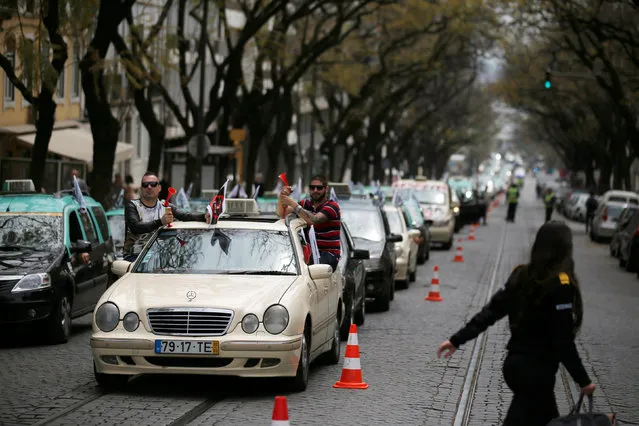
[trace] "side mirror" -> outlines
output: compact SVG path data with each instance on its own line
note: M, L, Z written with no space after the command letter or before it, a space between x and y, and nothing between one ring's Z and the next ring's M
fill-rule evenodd
M391 234L387 237L387 241L389 242L393 242L394 243L403 241L403 236L401 235L395 234Z
M308 266L309 272L311 279L316 280L329 279L331 276L333 271L331 266L326 264L314 264Z
M359 249L355 249L351 252L351 256L353 259L360 260L366 260L370 259L370 254L368 250Z
M120 277L126 274L129 270L132 264L131 262L122 260L116 260L112 263L111 270L113 274Z
M411 238L417 238L421 236L421 232L419 230L415 229L411 229L410 231L409 229L408 236Z
M85 240L79 240L74 243L72 243L70 247L70 251L72 254L77 253L90 253L92 250L92 246L90 242Z

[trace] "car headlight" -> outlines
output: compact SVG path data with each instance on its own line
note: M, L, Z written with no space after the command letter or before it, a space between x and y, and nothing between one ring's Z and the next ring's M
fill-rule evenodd
M122 323L123 321L123 326L125 330L131 332L135 331L138 327L140 322L139 317L135 312L128 312L124 317Z
M29 291L39 290L51 287L51 279L49 273L40 273L36 274L30 274L25 276L18 281L15 285L11 291L13 293Z
M288 325L289 319L289 314L287 310L284 306L280 305L273 305L266 310L264 314L263 320L263 324L266 331L272 334L278 334L284 331Z
M250 334L254 333L258 329L259 325L259 321L258 317L254 314L249 314L245 315L241 322L242 328L245 333Z
M101 331L105 332L109 332L115 329L119 322L119 309L114 303L110 302L106 302L100 306L97 310L95 314L95 322L97 326Z

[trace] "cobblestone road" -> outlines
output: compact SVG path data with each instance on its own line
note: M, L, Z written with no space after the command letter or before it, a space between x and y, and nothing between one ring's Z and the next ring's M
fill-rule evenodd
M515 265L526 261L532 239L543 218L541 203L533 198L534 182L527 181L516 224L505 225L503 206L490 213L489 226L478 228L475 241L467 241L467 229L460 232L465 263L452 263L453 251L433 251L430 260L418 269L418 279L406 290L398 291L390 311L385 313L367 312L366 322L358 331L364 379L371 387L363 391L336 390L331 386L339 379L342 366L314 366L307 392L287 395L291 425L373 425L377 424L452 425L456 414L473 348L470 342L449 360L437 359L435 353L437 346L485 303L504 231L504 246L493 291L499 289ZM14 340L2 342L0 353L0 425L89 425L98 424L121 425L257 425L270 423L274 395L282 393L277 382L266 380L217 379L210 377L140 377L120 392L102 395L94 383L89 345L90 320L88 316L75 321L73 339L66 345L42 346ZM595 402L598 410L616 410L622 419L639 423L639 367L635 360L639 342L639 332L634 326L639 318L639 281L636 276L622 271L608 254L607 246L589 243L580 225L573 225L575 232L575 257L585 301L585 320L578 342L587 366L599 386ZM512 396L501 377L501 365L508 336L507 321L502 321L489 330L470 410L469 425L493 425L501 422ZM440 268L442 303L424 302L434 265ZM559 377L556 392L561 411L568 411L565 384Z

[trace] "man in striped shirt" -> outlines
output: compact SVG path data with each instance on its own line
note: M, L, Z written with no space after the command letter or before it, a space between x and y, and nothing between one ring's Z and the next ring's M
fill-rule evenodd
M308 223L308 227L305 231L308 239L308 232L310 226L314 226L320 258L319 263L330 265L335 272L341 253L340 242L341 220L340 210L338 204L328 198L328 183L325 177L318 175L311 177L311 182L309 186L310 198L297 202L290 197L292 190L290 186L284 187L280 194L277 207L279 217L284 217L293 212Z

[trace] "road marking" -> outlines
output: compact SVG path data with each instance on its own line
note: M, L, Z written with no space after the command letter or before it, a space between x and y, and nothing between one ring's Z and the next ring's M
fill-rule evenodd
M464 385L454 419L454 426L460 426L468 424L472 405L471 402L476 389L479 372L479 367L484 353L488 335L488 330L483 333L480 341L475 341L471 358L467 372L464 378ZM501 239L498 252L485 301L486 303L492 296L503 252L507 226L505 222L503 223Z

